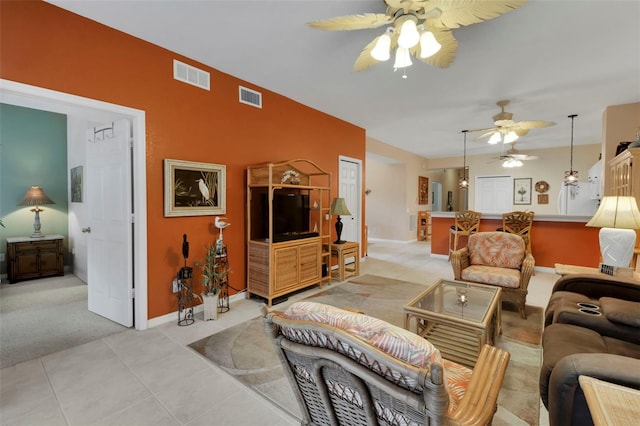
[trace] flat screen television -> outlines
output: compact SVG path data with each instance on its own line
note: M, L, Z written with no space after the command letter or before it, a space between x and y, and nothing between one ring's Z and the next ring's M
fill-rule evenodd
M309 217L310 213L309 204L309 195L303 194L288 194L275 192L273 198L273 242L277 242L309 237L319 235L309 231ZM261 232L259 238L268 239L268 223L269 205L268 194L261 194L260 203L260 214L261 218L260 225Z

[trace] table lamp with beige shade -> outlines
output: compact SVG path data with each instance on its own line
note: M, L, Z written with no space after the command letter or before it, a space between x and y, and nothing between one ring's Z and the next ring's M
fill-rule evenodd
M42 210L39 205L44 205L55 204L55 202L51 200L40 186L35 185L31 187L26 191L25 195L18 205L21 206L36 206L30 211L35 212L34 231L31 235L31 238L42 238L45 236L41 231L40 217L39 214Z
M635 229L640 229L640 213L634 196L606 196L602 200L599 208L586 226L593 227L600 227L599 240L603 265L628 268L633 256L636 238Z
M335 226L337 236L337 240L333 244L342 244L346 242L341 239L341 235L343 227L340 216L350 216L351 214L346 205L346 202L344 198L334 198L331 205L330 211L332 215L337 215L337 220Z

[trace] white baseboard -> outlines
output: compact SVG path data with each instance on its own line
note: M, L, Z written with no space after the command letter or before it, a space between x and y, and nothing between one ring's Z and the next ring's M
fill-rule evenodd
M404 240L399 240L385 239L369 237L367 241L378 242L396 243L407 244L418 241L416 240L418 239Z
M161 325L172 322L177 322L178 316L178 311L176 311L157 317L148 320L148 328L152 328ZM245 290L244 290L229 297L229 303L238 299L245 297ZM194 307L194 314L199 313L203 311L203 306L204 305L200 304Z

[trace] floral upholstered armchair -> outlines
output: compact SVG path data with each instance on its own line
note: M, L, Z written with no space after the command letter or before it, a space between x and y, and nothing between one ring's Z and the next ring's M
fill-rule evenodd
M452 253L451 260L455 280L479 283L502 287L502 299L516 304L522 318L526 319L525 307L529 281L534 270L535 261L532 255L527 251L524 239L519 235L498 231L494 232L481 232L470 235L467 246Z
M271 339L300 406L303 425L370 425L374 424L395 425L489 425L497 408L497 400L510 356L508 352L485 344L473 370L442 358L439 351L427 340L409 331L363 313L345 310L319 303L302 301L293 304L285 311L268 311L266 304L261 307L264 321L265 331Z

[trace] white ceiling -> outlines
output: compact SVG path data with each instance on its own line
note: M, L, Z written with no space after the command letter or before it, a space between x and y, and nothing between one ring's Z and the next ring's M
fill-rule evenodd
M382 0L294 1L141 0L137 1L99 0L85 1L50 0L54 4L178 53L366 129L367 135L380 141L426 157L461 156L463 129L491 127L493 115L500 111L495 101L509 98L514 121L543 120L558 122L558 126L533 130L516 144L519 150L569 146L571 122L567 115L576 113L574 140L575 145L602 143L602 114L606 106L640 101L640 0L531 0L521 8L495 19L452 31L459 44L456 59L448 69L439 69L416 61L407 71L408 79L401 79L401 71L394 73L390 61L356 74L351 69L362 48L384 29L330 32L309 28L306 22L344 15L386 11ZM504 150L474 140L470 133L467 154L484 154Z

